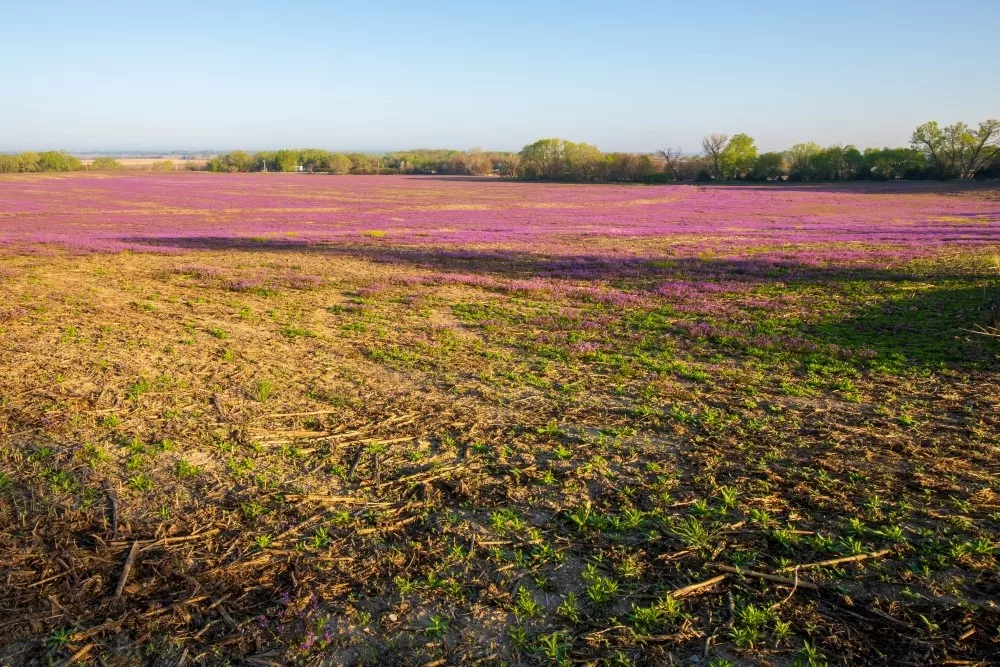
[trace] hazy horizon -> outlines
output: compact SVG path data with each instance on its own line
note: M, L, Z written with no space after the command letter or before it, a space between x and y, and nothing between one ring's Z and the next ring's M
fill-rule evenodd
M800 141L882 147L906 144L914 127L927 120L975 122L1000 115L1000 82L988 57L969 58L968 44L988 44L1000 16L1000 4L962 1L942 12L936 2L842 3L832 8L777 1L761 8L725 2L706 7L639 2L622 12L599 3L509 3L497 8L447 2L419 8L399 2L375 9L307 1L279 9L267 3L175 3L162 7L136 7L123 3L40 3L8 6L6 43L10 53L31 54L0 63L0 151L64 149L75 153L144 151L260 149L312 146L345 151L381 152L419 147L514 151L539 138L556 136L594 144L607 151L651 151L669 144L696 153L701 137L712 132L749 132L762 150L780 150Z

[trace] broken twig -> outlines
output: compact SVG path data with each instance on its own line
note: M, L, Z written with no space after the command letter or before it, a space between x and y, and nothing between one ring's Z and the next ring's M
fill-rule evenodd
M132 569L139 550L139 541L134 541L124 564L123 570L114 594L114 600L118 600L121 596L124 590L127 580Z
M776 570L779 572L786 572L799 569L807 569L860 561L871 558L875 558L883 556L891 552L891 548L878 551L867 554L860 554L852 556L836 558L827 560L810 563L789 566Z
M726 579L726 575L718 575L707 580L680 588L668 594L670 597L679 598L688 596L721 582Z
M715 563L710 563L708 567L725 572L756 578L762 579L788 586L796 587L796 581L783 577L734 567ZM799 580L797 586L812 590L819 590L819 586L812 583Z

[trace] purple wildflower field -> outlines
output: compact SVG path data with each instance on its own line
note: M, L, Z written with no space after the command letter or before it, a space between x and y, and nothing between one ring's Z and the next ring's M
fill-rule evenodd
M0 663L181 664L754 664L985 664L997 654L1000 509L1000 302L1000 189L990 184L893 183L634 186L514 182L490 178L190 173L0 175L0 643Z
M574 185L408 177L307 177L285 174L136 174L128 175L27 176L0 181L0 242L4 244L53 243L86 250L113 251L128 249L174 251L259 239L290 244L355 242L366 234L393 243L548 252L553 254L626 252L642 255L686 256L709 252L727 256L761 255L798 262L874 261L928 255L939 250L998 243L1000 202L994 190L918 184L849 184L841 187L764 185L739 187Z

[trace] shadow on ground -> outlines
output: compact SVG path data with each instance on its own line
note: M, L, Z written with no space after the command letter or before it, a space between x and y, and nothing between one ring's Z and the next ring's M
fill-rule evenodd
M412 174L400 176L404 179L449 182L469 182L524 185L528 184L576 187L690 187L720 189L739 189L806 193L865 194L899 194L958 193L970 191L995 190L1000 198L1000 184L996 181L947 181L925 180L876 181L806 182L752 182L736 181L732 182L692 181L651 184L636 182L583 183L577 182L544 180L524 181L493 176L427 175Z
M222 251L318 253L330 257L341 257L428 271L488 277L498 281L522 281L540 278L598 283L633 293L651 293L664 282L689 283L690 291L711 291L711 283L745 283L751 289L810 292L812 298L825 287L870 290L861 300L872 304L854 308L847 317L831 321L803 325L785 332L854 350L875 350L880 358L927 367L946 365L997 368L1000 341L974 333L977 328L995 326L1000 320L1000 277L984 265L982 272L960 272L948 263L937 268L924 262L914 269L810 265L764 257L732 259L611 257L602 255L556 255L504 250L273 241L261 242L239 237L174 237L170 238L127 238L125 242L192 250Z

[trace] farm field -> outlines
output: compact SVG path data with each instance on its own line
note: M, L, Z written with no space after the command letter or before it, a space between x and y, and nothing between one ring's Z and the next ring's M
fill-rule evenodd
M467 178L182 173L5 174L0 183L0 664L444 664L779 665L986 664L1000 653L1000 339L984 334L1000 323L1000 188L977 185L894 183L733 186L564 185Z

